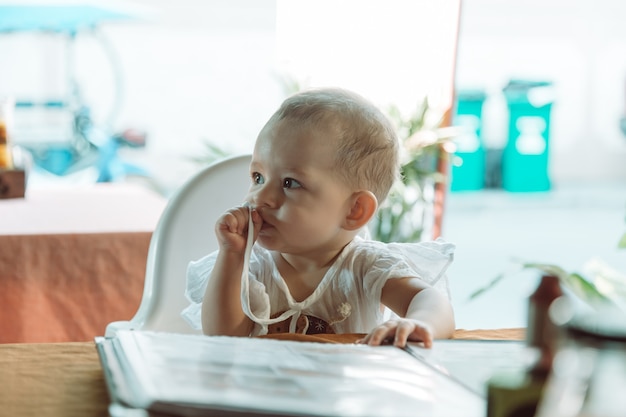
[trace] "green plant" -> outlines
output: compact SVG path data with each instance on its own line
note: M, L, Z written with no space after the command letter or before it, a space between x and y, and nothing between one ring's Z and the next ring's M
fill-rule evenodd
M207 165L231 155L232 153L217 145L209 140L205 139L202 142L204 147L204 151L202 154L189 157L190 160L196 163L203 165Z
M553 264L526 262L521 262L514 265L512 269L498 275L490 282L485 286L478 289L470 295L470 299L474 299L492 288L499 282L508 276L513 275L525 269L533 269L537 270L541 273L548 275L556 276L564 287L568 289L576 296L590 306L596 306L605 305L608 303L612 303L611 298L606 295L597 288L595 284L587 279L582 275L576 272L570 273L558 266Z
M395 125L402 144L402 152L401 181L395 184L386 201L381 206L370 226L370 231L374 239L385 242L413 242L421 240L432 210L433 203L432 190L436 183L447 180L438 170L437 164L442 152L447 152L452 138L458 133L455 128L441 127L443 120L443 114L435 112L430 105L426 97L411 115L405 117L397 106L391 106L388 111L388 116Z
M523 262L514 263L511 270L501 273L485 286L478 289L469 296L471 301L492 288L503 279L525 269L535 269L541 273L558 277L563 288L567 289L576 297L590 307L596 309L603 309L608 308L626 313L626 276L608 265L600 259L592 258L583 265L583 273L569 272L554 264ZM626 232L618 243L618 248L626 248Z
M626 231L622 236L618 243L618 247L624 249L626 249Z

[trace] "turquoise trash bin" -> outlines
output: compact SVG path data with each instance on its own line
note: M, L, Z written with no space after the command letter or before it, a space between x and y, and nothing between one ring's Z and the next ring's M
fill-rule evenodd
M508 137L502 158L502 186L506 191L521 192L548 191L551 187L549 170L550 116L553 100L553 88L551 83L546 81L534 81L512 80L503 90L509 113Z
M461 128L462 132L454 140L456 149L452 158L450 191L464 191L479 190L484 188L485 168L485 149L481 134L482 126L482 110L486 95L483 90L462 90L457 93L456 109L452 124Z

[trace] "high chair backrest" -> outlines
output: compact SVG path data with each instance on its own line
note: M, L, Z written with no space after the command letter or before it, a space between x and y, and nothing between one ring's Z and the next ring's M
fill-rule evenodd
M120 329L152 330L183 333L198 333L181 316L181 311L189 304L185 297L186 271L189 261L196 260L218 248L214 230L216 220L227 209L242 203L250 185L249 167L251 155L241 155L227 158L208 166L189 179L170 199L151 238L147 261L143 297L135 316L129 321L112 322L106 327L105 337L112 337Z

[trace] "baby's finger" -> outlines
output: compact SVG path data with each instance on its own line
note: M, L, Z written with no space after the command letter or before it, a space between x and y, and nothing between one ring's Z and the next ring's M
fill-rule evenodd
M391 338L392 340L395 333L396 325L394 322L386 322L372 330L363 340L363 343L373 346L378 346L387 343Z
M247 226L248 213L247 210L241 207L235 207L237 208L230 209L223 214L218 221L219 229L226 231L230 233L236 233L242 236Z
M428 348L432 347L433 339L432 332L429 326L420 322L414 322L409 326L410 330L408 333L405 341L418 342L423 342L424 347Z
M221 231L227 233L237 233L238 226L238 222L236 216L231 212L227 212L218 219L217 226L217 232Z
M252 213L251 213L254 226L254 236L256 240L256 237L260 231L263 224L263 220L260 214L256 209L252 209Z
M414 326L410 323L405 321L401 321L397 326L395 330L395 335L393 345L402 348L406 346L406 343L414 329Z
M425 327L415 327L408 340L415 341L421 341L425 348L432 348L433 339L432 334L429 328Z

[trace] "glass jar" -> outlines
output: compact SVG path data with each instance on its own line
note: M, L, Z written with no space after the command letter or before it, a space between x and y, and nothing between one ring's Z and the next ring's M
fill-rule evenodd
M626 315L620 311L607 312L576 317L572 319L564 325L565 337L554 359L551 372L547 382L542 400L537 411L536 417L626 417Z
M13 166L11 149L10 144L10 133L12 129L12 122L14 102L13 102L12 98L4 98L0 97L0 169L9 169Z

